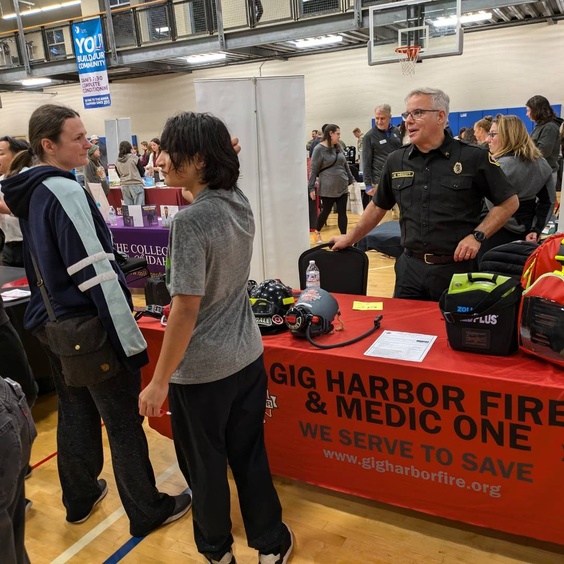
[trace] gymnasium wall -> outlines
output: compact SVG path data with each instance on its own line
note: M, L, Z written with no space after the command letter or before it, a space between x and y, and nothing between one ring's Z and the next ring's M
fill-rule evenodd
M80 88L76 85L52 88L58 95L2 93L3 108L0 112L1 134L26 135L28 117L35 107L47 102L68 104L80 111L89 132L103 135L103 120L119 117L132 117L132 132L138 135L138 140L148 139L158 134L167 116L184 109L195 109L193 78L202 78L295 75L304 75L306 91L306 118L303 142L310 136L309 131L327 122L340 124L344 141L353 144L352 128L359 126L364 132L369 129L374 107L378 103L390 103L395 115L404 109L404 97L413 87L432 86L445 90L451 97L451 110L460 111L487 108L522 106L531 95L542 94L553 104L564 103L563 78L558 54L564 52L564 25L537 24L469 34L464 37L464 53L460 56L425 60L417 65L415 77L402 76L399 64L368 66L366 48L295 58L285 61L271 61L199 71L184 75L166 75L111 84L112 105L109 109L83 110Z

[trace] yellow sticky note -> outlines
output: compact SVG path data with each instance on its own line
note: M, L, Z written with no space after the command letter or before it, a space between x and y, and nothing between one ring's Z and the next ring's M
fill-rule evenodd
M378 311L383 310L383 302L369 302L353 301L353 310L376 310Z

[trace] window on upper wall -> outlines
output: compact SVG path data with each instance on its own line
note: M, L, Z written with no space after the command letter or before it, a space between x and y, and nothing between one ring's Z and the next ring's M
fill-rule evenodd
M49 54L49 61L57 58L63 58L67 56L66 47L64 37L64 31L61 27L60 29L52 29L45 32L46 36L46 40L48 48Z
M110 0L110 7L119 7L123 6L128 5L130 4L130 0Z

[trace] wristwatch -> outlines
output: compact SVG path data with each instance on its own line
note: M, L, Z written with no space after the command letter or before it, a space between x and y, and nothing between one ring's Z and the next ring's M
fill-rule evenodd
M477 241L481 243L485 241L486 240L486 236L484 232L478 230L474 230L472 234Z

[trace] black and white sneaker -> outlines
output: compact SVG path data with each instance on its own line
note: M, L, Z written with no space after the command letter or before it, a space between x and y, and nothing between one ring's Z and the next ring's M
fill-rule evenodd
M185 515L190 509L192 504L192 497L190 492L191 490L189 488L179 495L173 497L175 503L174 507L173 512L161 525L166 525L171 523L179 519Z
M207 559L208 564L236 564L236 560L234 556L232 551L231 550L226 553L223 556L220 560L211 559Z
M259 564L287 564L293 549L293 534L290 528L284 523L287 530L287 533L281 543L276 553L265 554L259 553Z
M98 485L100 489L100 494L92 506L89 512L85 516L77 518L69 517L67 514L67 522L74 524L80 524L86 521L91 515L95 508L106 496L108 492L108 488L106 480L102 479L98 479Z

